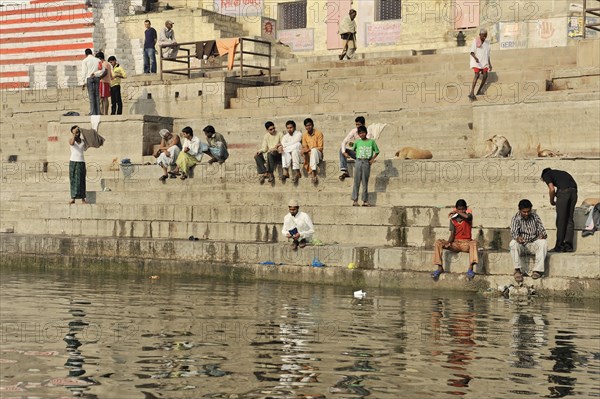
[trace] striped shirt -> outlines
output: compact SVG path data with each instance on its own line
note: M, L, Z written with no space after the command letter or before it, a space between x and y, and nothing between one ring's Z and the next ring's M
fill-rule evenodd
M529 218L524 220L519 211L512 219L511 224L511 237L516 240L520 235L527 243L536 241L538 238L547 236L546 231L539 216L535 212L530 213Z

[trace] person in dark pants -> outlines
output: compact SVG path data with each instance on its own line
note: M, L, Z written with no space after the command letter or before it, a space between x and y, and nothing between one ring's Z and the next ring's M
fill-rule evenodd
M282 163L282 156L279 150L281 143L282 134L277 131L273 122L269 121L264 124L267 131L264 136L260 149L256 153L254 158L257 166L257 172L259 176L259 183L263 184L266 178L270 183L274 182L274 171L277 165Z
M110 84L111 100L111 115L121 115L123 106L122 102L121 91L121 79L126 79L126 74L124 69L118 64L115 56L109 56L108 61L113 68L112 79Z
M557 215L556 220L557 233L555 246L550 252L574 252L573 244L574 236L574 211L577 200L577 184L571 175L564 171L545 168L542 172L541 179L548 185L550 204L556 206L556 211Z
M143 65L144 73L157 73L156 55L156 51L155 46L157 42L158 36L156 31L151 25L151 20L144 20L145 31L144 35L143 56ZM147 0L147 4L151 3L151 0Z

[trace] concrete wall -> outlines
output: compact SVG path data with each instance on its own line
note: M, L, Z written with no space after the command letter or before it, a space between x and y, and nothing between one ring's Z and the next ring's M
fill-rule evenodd
M160 137L157 132L163 128L172 129L173 123L172 118L144 115L140 116L112 117L111 124L101 122L98 128L99 134L106 139L100 151L92 148L85 152L86 162L94 165L100 170L109 170L113 159L117 159L118 163L122 158L129 158L133 164L142 164L145 156L152 156L153 145L160 144ZM91 129L88 117L76 118L70 117L63 122L49 122L48 127L47 161L52 164L64 165L69 159L69 128L73 125L78 125L83 129Z

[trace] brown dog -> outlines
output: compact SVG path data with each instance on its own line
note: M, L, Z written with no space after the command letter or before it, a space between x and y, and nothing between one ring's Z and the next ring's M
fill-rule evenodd
M559 151L555 151L547 149L541 149L541 144L538 144L537 149L537 153L538 157L560 157L564 155Z
M396 157L402 159L432 159L432 155L431 151L427 150L423 150L412 147L402 147L395 155Z
M503 136L494 135L490 139L486 140L486 142L488 149L488 153L483 158L487 158L491 157L494 158L507 157L512 156L512 148L508 140Z
M594 206L599 203L600 203L600 198L587 198L582 202L582 206L586 207L590 206Z

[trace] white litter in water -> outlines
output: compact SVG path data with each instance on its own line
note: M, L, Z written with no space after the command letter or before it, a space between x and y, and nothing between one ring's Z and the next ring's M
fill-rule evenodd
M361 299L366 297L367 293L362 290L359 290L354 292L354 298Z

